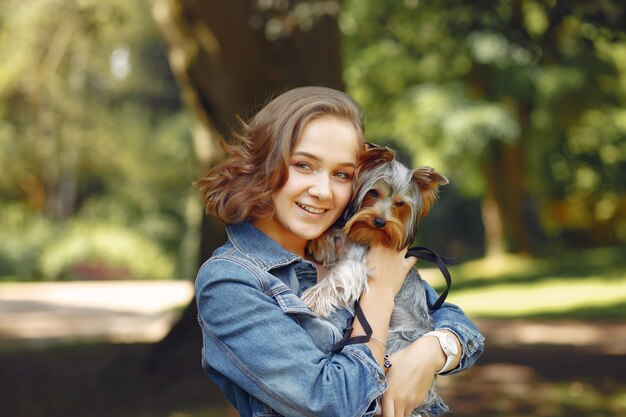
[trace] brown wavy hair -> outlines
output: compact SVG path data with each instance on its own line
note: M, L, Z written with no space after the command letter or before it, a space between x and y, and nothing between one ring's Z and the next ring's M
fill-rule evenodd
M274 212L272 195L285 184L288 174L288 161L293 147L307 123L322 116L331 115L349 121L355 128L361 143L365 143L362 112L357 104L345 93L325 87L300 87L286 92L273 99L246 123L241 120L241 128L233 134L234 140L232 144L228 144L222 139L221 144L229 156L225 161L211 169L206 176L195 181L204 202L207 213L215 215L225 223L237 223L272 216Z

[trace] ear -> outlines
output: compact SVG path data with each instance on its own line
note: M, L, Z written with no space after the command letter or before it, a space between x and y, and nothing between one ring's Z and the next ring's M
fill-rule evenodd
M391 148L370 144L366 144L365 150L359 155L358 162L358 169L361 170L387 163L395 159L395 153Z
M445 185L449 183L448 179L434 170L433 168L427 167L421 167L414 170L412 176L413 180L419 189L422 195L424 205L419 215L420 218L428 214L430 209L437 199L437 193L439 186Z

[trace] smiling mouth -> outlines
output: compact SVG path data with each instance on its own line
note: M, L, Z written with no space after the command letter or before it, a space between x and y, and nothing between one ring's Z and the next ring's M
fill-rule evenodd
M313 214L321 214L325 212L326 211L325 209L317 208L310 206L306 205L296 202L296 205L306 211Z

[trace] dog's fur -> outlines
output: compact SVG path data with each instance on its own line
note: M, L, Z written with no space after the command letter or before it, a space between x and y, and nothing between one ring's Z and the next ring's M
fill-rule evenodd
M302 298L307 305L321 317L326 317L337 307L351 307L363 291L367 291L367 278L371 274L364 262L369 245L376 243L401 250L411 244L416 236L418 220L427 214L436 200L438 187L449 183L446 178L431 168L425 167L410 170L395 159L395 153L387 147L370 147L359 159L354 193L343 220L319 238L311 242L308 249L312 256L330 270L319 283L305 291ZM429 331L433 330L434 323L430 315L423 282L414 268L408 275L400 291L396 297L387 340L387 352L391 354L404 348ZM437 394L433 385L422 405L413 412L413 416L428 415L428 411L437 403L448 409ZM344 252L340 260L335 249L338 244L343 247Z

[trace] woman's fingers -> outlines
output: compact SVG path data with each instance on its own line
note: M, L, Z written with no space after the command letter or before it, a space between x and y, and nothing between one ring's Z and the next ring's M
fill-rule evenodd
M387 287L392 291L394 296L399 291L406 276L417 260L413 257L405 258L406 250L399 251L394 248L389 248L379 245L375 245L369 248L366 258L366 262L372 273L370 280L370 284L381 284Z

